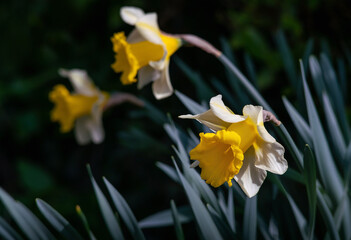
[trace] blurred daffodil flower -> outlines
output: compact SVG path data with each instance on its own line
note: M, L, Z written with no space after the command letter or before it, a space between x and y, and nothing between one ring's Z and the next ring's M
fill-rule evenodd
M190 159L197 160L201 169L201 177L214 187L218 187L226 182L231 186L233 177L236 180L248 197L252 197L256 195L263 182L267 175L266 170L276 174L284 174L288 167L287 161L284 158L285 148L275 140L267 131L264 126L264 119L267 119L265 112L261 106L246 105L243 109L243 115L234 114L229 108L225 106L222 100L222 96L218 95L210 100L210 110L200 114L194 115L181 115L180 118L195 119L208 127L214 131L214 133L200 133L200 142L195 148L190 151Z
M136 76L138 73L138 90L153 81L152 88L154 95L158 100L170 96L173 92L173 88L170 81L169 72L169 63L171 55L181 46L181 39L161 32L158 26L156 13L149 13L145 14L141 9L134 7L122 7L120 12L123 20L129 24L135 26L135 28L126 39L124 32L115 33L111 39L113 46L113 50L116 54L115 61L111 66L117 73L122 72L121 79L122 84L131 84L137 81Z
M104 138L104 130L102 124L102 114L104 105L106 104L109 97L108 93L100 91L93 83L86 72L87 71L76 69L70 70L60 69L59 74L63 77L67 77L71 82L74 91L71 94L64 85L60 84L55 86L53 90L49 94L49 98L55 105L51 113L51 120L59 122L61 126L60 131L64 133L71 131L74 126L76 141L82 145L89 143L91 141L97 144L102 142Z

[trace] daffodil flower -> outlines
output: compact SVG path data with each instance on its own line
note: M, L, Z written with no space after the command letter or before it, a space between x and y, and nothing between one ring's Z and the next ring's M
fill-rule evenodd
M218 95L210 100L210 109L203 113L195 115L181 115L180 118L195 119L208 127L214 131L213 133L200 133L200 142L195 148L190 151L190 159L198 161L201 169L201 177L214 187L218 187L226 182L232 187L232 179L234 178L248 197L255 196L267 175L266 170L276 174L284 174L288 166L287 162L284 158L285 148L275 140L267 131L264 126L264 112L261 106L246 105L243 109L243 115L234 114L229 108L225 106L222 100L222 96Z
M53 90L49 94L49 98L55 105L51 113L51 120L59 122L61 126L60 131L64 133L71 131L74 126L75 132L75 136L78 143L82 145L89 143L91 141L97 144L102 142L104 138L104 130L102 124L102 116L103 108L109 98L109 94L105 92L101 92L93 83L87 74L86 71L77 69L69 70L60 69L59 74L63 77L67 77L71 82L74 91L71 94L64 85L60 84L55 86Z
M135 26L135 28L126 39L124 32L115 33L111 39L113 46L113 50L116 54L115 61L111 66L117 73L122 72L121 80L122 84L131 84L137 81L136 76L138 73L138 90L153 81L152 88L154 95L158 100L170 96L173 92L173 88L170 81L169 72L169 65L170 57L181 45L181 39L161 32L158 26L156 13L149 13L145 14L141 9L134 7L122 7L120 12L123 20L129 24Z

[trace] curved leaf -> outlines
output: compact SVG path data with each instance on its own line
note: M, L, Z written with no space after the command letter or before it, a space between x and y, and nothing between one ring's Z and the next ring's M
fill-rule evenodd
M38 218L32 213L21 203L16 201L0 187L0 198L6 208L12 217L20 228L25 234L29 239L54 239L54 236L50 232Z
M22 237L6 222L1 216L0 219L0 237L4 238L2 239L13 240L22 240Z
M143 234L133 213L129 207L129 206L125 200L106 178L103 178L105 185L106 185L114 204L119 213L121 217L124 221L127 227L134 238L135 239L141 239L141 240L145 239Z
M202 202L200 198L196 193L188 182L179 170L175 162L174 163L178 174L182 184L187 196L194 215L196 219L196 221L204 239L210 239L208 240L218 239L218 240L222 239L222 238L215 224L208 211Z
M178 240L183 240L184 238L184 234L182 229L180 220L178 212L175 204L173 200L171 200L170 204L171 206L172 216L174 224L176 235Z
M316 215L316 198L317 200L316 193L316 171L315 160L312 152L308 145L305 146L304 155L304 175L308 198L309 204L309 233L308 235L310 240L313 240L314 236L315 219Z
M64 238L69 239L83 239L79 234L64 217L63 217L54 209L48 204L42 200L40 199L36 199L36 203L40 211L44 216L50 223Z
M113 239L121 240L124 239L123 235L118 222L117 221L113 211L108 202L106 198L100 189L92 175L91 170L89 165L87 165L87 169L92 183L97 200L103 217L109 231Z
M170 209L166 210L164 210L147 217L139 221L139 227L142 228L149 228L158 227L169 226L173 224L174 224L172 216L172 213ZM180 222L181 223L185 223L189 222L193 219L193 215L189 206L182 206L177 209L178 214L178 218Z

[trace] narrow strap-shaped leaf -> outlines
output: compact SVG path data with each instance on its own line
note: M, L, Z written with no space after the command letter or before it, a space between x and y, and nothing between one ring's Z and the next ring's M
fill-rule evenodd
M298 130L299 134L302 138L307 144L312 145L312 139L311 132L310 128L306 122L298 112L292 105L289 101L289 100L284 97L283 98L283 102L286 109L296 129Z
M345 203L345 211L343 215L343 222L344 235L346 239L351 239L351 230L349 226L351 225L351 216L347 213L351 213L350 199L347 197L346 196Z
M323 104L325 115L326 120L329 132L329 136L330 135L332 139L331 144L335 150L337 154L337 158L342 164L343 157L345 154L346 150L346 146L340 126L338 122L335 114L332 108L330 100L328 96L324 91L322 95L323 97Z
M189 165L189 160L187 150L186 152L185 148L182 143L179 134L179 130L173 125L169 124L165 124L164 127L165 130L171 139L173 140L177 147L176 149L177 149L176 151L179 156L180 160L182 160L183 165Z
M218 189L217 194L218 198L217 196L218 205L220 206L220 211L221 209L220 213L216 213L219 214L223 212L225 213L229 210L227 210L227 205L224 197L224 193L223 193L222 189Z
M1 217L0 218L0 236L2 239L13 240L22 240L22 237Z
M64 238L69 239L83 239L79 234L65 218L63 217L54 209L48 204L42 200L40 199L36 199L36 203L40 211L49 222Z
M233 188L235 196L238 197L239 202L242 206L245 202L246 196L245 194L239 186L238 184L233 184L231 188ZM237 182L232 180L232 183L236 183Z
M257 224L260 231L262 235L265 240L270 240L274 239L270 236L269 230L268 232L268 228L261 216L258 215L257 220Z
M188 134L191 140L190 142L189 140L189 145L191 146L188 146L192 149L194 147L199 144L200 140L198 138L191 129L187 129Z
M313 145L316 156L317 165L322 179L323 184L328 192L338 201L341 198L343 190L341 181L340 176L336 168L325 134L323 129L315 106L313 101L305 78L305 74L300 60L301 72L304 86L304 90L309 120L309 124L311 128L313 139Z
M300 231L303 240L304 239L308 239L308 236L306 232L307 226L307 222L304 216L291 196L286 190L280 180L276 175L268 175L268 179L269 179L276 184L280 191L286 196L294 215L295 219Z
M84 226L84 227L88 234L90 240L96 240L96 238L91 230L88 222L84 213L78 204L77 206L76 204L76 212L81 220Z
M213 192L205 182L201 178L197 172L194 169L190 168L189 162L190 162L187 151L186 151L184 146L180 138L180 134L179 130L175 127L173 123L169 124L165 124L164 128L172 139L176 144L178 146L174 150L181 161L182 162L183 170L188 181L192 183L196 187L196 191L200 192L200 193L207 203L211 204L215 208L218 213L220 210L217 200Z
M347 190L349 190L345 188L344 194L343 197L337 207L334 214L334 222L336 226L337 232L340 229L343 217L346 213L347 215L349 211L347 211L347 199L348 201L347 194Z
M200 176L193 168L189 169L188 174L189 179L186 179L190 182L191 182L196 189L201 195L205 201L209 204L218 212L220 212L220 208L217 200L215 195L209 186Z
M8 229L3 228L3 227L0 222L0 235L1 239L11 240L15 240L16 239L12 236L10 234L7 230Z
M234 200L233 195L233 188L229 187L228 192L227 208L228 210L227 214L226 214L229 225L234 233L236 232L235 214Z
M0 187L0 198L6 208L12 217L20 228L26 235L30 239L55 239L55 238L40 220L27 208L21 203L16 201Z
M230 227L223 217L218 214L209 204L206 204L207 208L219 231L220 231L221 235L224 239L235 239L237 238L236 234L232 231Z
M308 235L310 240L313 240L314 238L315 216L316 218L316 199L317 201L316 192L316 171L315 160L312 152L308 145L305 146L304 155L304 175L309 205L309 218Z
M152 228L157 227L170 226L174 224L172 213L170 209L166 210L164 210L151 215L139 221L139 227L142 228ZM187 206L182 206L177 208L178 216L180 223L185 223L189 222L194 219L193 218L192 210L191 210L190 206L186 205Z
M211 206L215 208L217 212L220 212L220 208L217 200L214 193L213 192L210 188L200 176L192 167L191 169L189 164L186 164L190 161L189 160L188 156L185 156L179 152L175 147L174 150L181 161L183 166L183 170L186 177L189 182L192 183L195 188L194 190L195 190L201 194L201 195L207 203L211 204Z
M206 108L205 108L188 97L186 96L182 93L176 90L175 93L176 95L179 99L189 111L193 114L198 114L206 111Z
M196 221L204 239L210 239L208 240L218 239L218 240L222 239L222 238L215 224L208 211L202 202L200 198L196 193L180 171L179 171L178 167L174 161L175 166L183 187L186 193L189 202L194 214Z
M344 174L346 177L346 184L349 185L350 185L351 177L351 142L350 142L345 153L344 160L343 158L345 168L344 170Z
M296 182L303 184L305 184L304 180L304 176L303 178L302 174L295 170L291 168L288 168L288 169L284 175L285 177L290 179Z
M242 73L226 56L222 54L218 58L230 71L231 73L235 75L240 82L245 88L248 92L256 101L259 104L265 109L273 113L275 113L274 112L266 101L250 82Z
M284 124L282 124L277 128L275 128L276 131L281 138L285 144L289 151L292 155L295 162L301 172L303 171L302 164L303 166L303 160L301 152L300 152L291 136L285 127Z
M55 238L45 225L24 205L20 202L17 202L17 207L20 212L21 210L21 213L22 217L27 219L28 223L36 232L40 238L41 239L55 239Z
M89 165L87 165L87 169L92 183L97 200L104 220L110 233L112 238L115 239L120 240L124 239L121 229L112 209L104 195L93 177L91 170Z
M106 185L114 204L121 217L124 221L127 227L134 239L142 240L145 239L144 234L143 234L133 213L129 206L125 200L121 195L112 185L106 178L103 178L105 185Z
M334 220L332 215L328 207L326 202L325 202L324 198L320 192L321 191L317 191L318 205L320 212L322 216L330 234L331 239L338 240L340 239L338 232L336 228Z
M314 41L311 37L307 42L304 52L302 59L305 71L307 71L308 64L309 58L311 55L313 51L314 45Z
M255 240L256 239L257 223L257 196L255 196L251 198L246 198L244 211L243 228L243 239L251 240Z
M159 168L168 176L174 181L177 182L179 182L179 179L177 174L174 168L173 168L168 165L161 162L157 162L156 165Z
M323 90L325 90L325 87L323 79L322 70L317 58L314 56L310 56L309 59L309 65L312 78L313 85L319 99L321 99Z
M337 79L336 74L332 65L329 59L326 55L322 53L321 56L321 64L325 82L326 90L331 98L331 102L333 103L333 107L337 113L338 119L340 122L340 124L344 130L344 132L347 142L350 138L350 130L347 119L345 111L345 105L343 101L343 99L340 88L340 85Z
M184 234L182 229L180 220L176 205L175 206L174 200L171 200L170 205L171 205L172 219L173 217L174 226L176 234L178 240L184 240Z

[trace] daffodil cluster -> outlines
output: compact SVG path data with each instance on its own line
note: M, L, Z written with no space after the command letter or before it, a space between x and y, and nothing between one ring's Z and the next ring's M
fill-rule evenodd
M86 71L77 69L69 70L60 69L59 74L63 77L67 77L70 81L73 87L74 91L71 93L65 86L61 84L54 86L53 90L49 93L49 98L55 105L51 113L51 119L60 123L61 127L60 129L63 133L71 131L74 127L75 136L78 143L82 145L89 143L91 141L96 144L102 142L104 138L104 130L102 124L102 114L104 105L106 104L109 97L109 93L100 91L93 83L86 72Z
M115 62L111 65L115 72L122 73L121 78L122 84L131 84L137 81L136 77L138 74L138 88L140 89L149 83L153 81L152 88L154 95L158 100L170 96L173 92L173 88L171 84L168 70L169 66L170 56L181 46L181 42L180 38L170 36L160 31L157 22L157 17L156 13L149 13L145 14L141 9L134 7L123 7L120 12L123 20L136 28L126 37L124 32L115 33L111 39L113 46L113 51L116 53L115 58Z
M200 142L195 148L190 151L190 159L198 161L201 172L201 176L206 182L214 187L218 187L227 182L231 187L233 177L248 197L255 196L259 190L267 174L266 170L276 174L283 174L287 170L288 164L284 157L285 148L276 141L267 131L264 126L263 117L263 108L260 106L246 105L243 109L243 115L234 114L229 108L225 106L222 100L222 96L218 95L210 100L210 109L203 113L195 115L181 115L180 118L195 119L215 131L210 133L200 133Z

